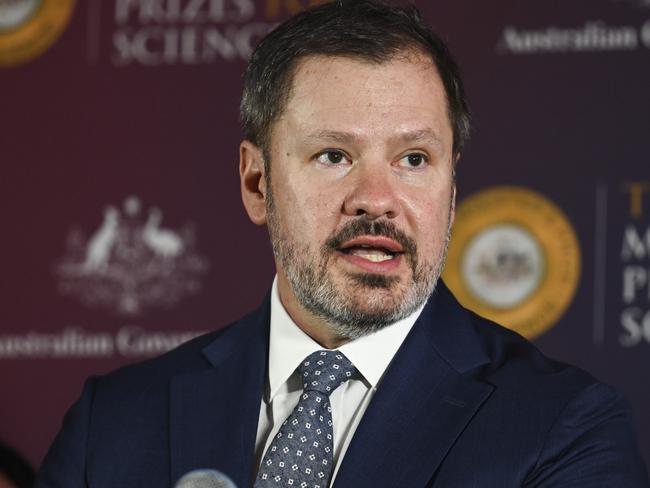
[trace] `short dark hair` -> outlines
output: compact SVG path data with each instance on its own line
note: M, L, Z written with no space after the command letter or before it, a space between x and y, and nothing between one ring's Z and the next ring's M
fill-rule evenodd
M270 147L271 126L283 112L290 95L296 64L301 58L317 55L353 57L375 63L390 61L394 56L412 51L427 55L437 69L445 88L449 117L453 132L453 155L458 156L469 136L470 116L458 67L446 45L428 26L415 6L398 7L389 5L379 0L338 0L305 10L281 24L264 38L253 51L244 78L244 87L240 110L244 138L262 148L266 155Z

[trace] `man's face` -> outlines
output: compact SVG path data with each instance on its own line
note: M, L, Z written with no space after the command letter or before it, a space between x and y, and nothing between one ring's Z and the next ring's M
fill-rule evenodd
M355 338L401 319L416 310L430 295L440 274L453 215L455 190L453 176L452 135L444 88L435 68L428 59L415 54L379 64L341 57L309 57L298 64L286 110L273 126L270 151L270 175L266 175L266 214L277 265L280 291L327 324L340 338Z

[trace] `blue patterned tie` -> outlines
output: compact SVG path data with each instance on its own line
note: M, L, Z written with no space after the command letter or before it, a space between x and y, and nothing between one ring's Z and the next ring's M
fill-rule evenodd
M356 370L350 361L339 351L323 351L315 351L305 359L298 369L303 381L303 392L294 410L284 422L265 454L253 488L282 487L305 488L327 488L333 469L333 435L331 409L328 396L341 384L351 378Z

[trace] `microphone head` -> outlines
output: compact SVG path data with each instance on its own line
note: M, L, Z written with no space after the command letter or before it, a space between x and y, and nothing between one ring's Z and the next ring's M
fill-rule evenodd
M218 471L210 469L197 469L187 473L180 478L174 486L174 488L237 488L233 481L226 475Z

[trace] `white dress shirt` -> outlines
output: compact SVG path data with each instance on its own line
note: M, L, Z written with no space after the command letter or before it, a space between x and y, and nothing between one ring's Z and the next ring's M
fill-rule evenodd
M360 375L344 383L329 396L332 409L334 454L334 470L330 483L334 480L341 462L354 433L387 368L422 310L423 306L415 312L404 319L378 331L347 343L338 348L356 367ZM280 300L276 277L273 283L271 299L269 359L266 387L261 403L256 442L256 467L260 464L264 454L284 421L294 409L302 392L302 384L296 369L308 355L324 348L299 328L290 317Z

